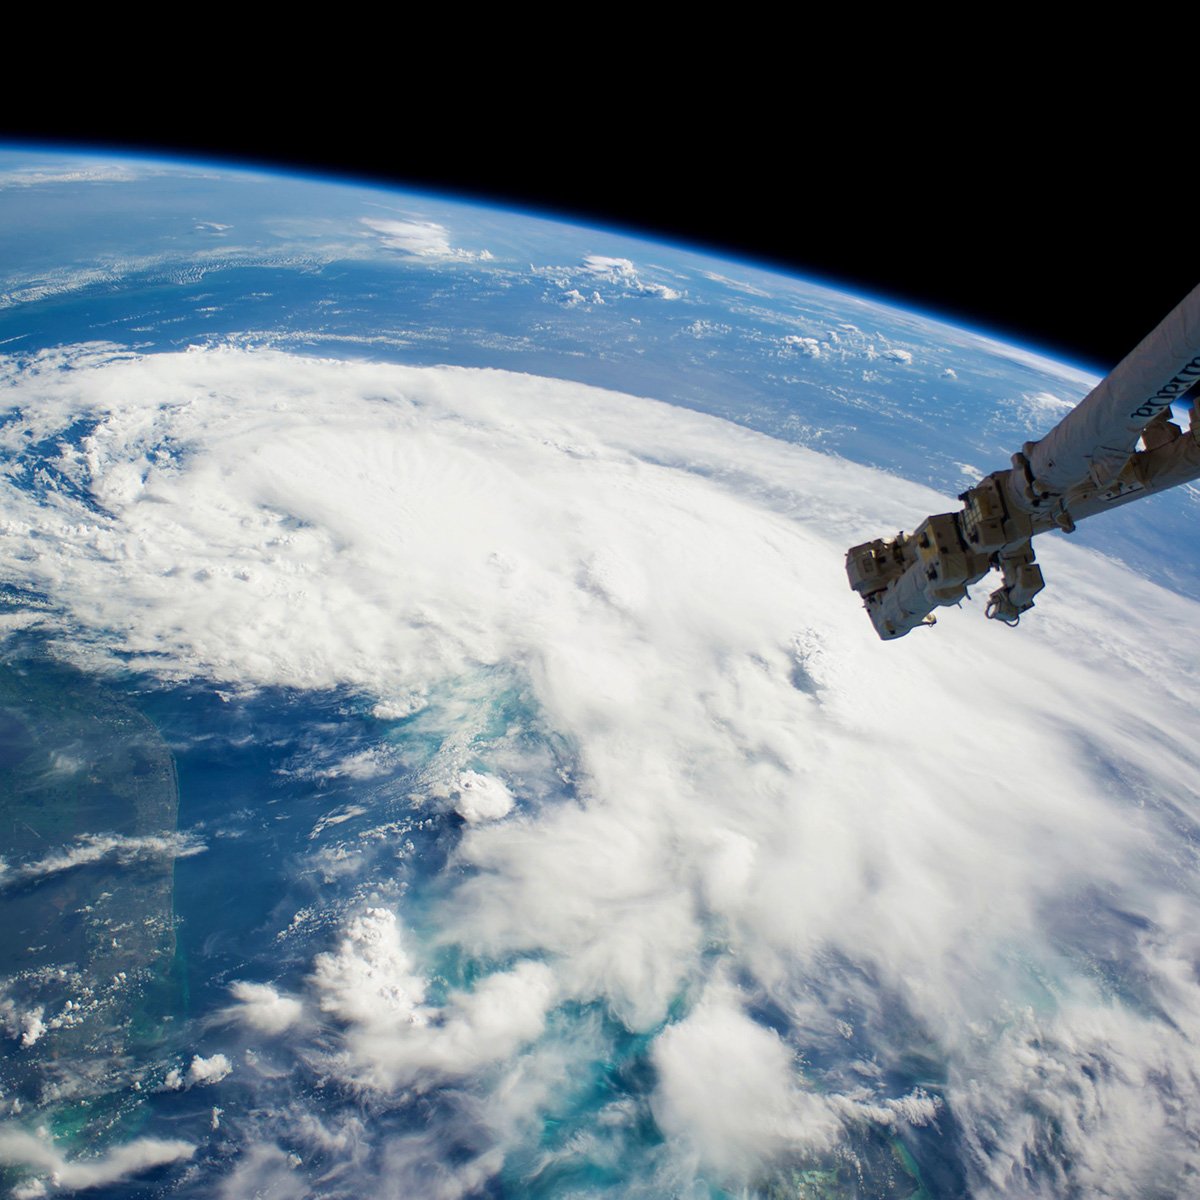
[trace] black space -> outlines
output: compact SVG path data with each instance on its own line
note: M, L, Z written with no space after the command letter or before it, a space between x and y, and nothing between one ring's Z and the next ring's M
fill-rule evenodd
M644 127L619 117L582 121L566 142L540 118L488 120L485 112L471 128L376 120L367 136L333 132L355 125L323 115L315 104L287 121L175 120L169 123L73 120L0 125L0 141L124 150L213 159L388 182L612 226L756 260L933 313L1104 370L1117 362L1200 278L1200 245L1186 188L1160 188L1152 160L1120 172L1112 166L1125 151L1105 130L984 126L969 145L940 128L933 133L909 112L903 133L836 129L820 121L765 125L749 140L722 135L712 107L696 121L658 111Z

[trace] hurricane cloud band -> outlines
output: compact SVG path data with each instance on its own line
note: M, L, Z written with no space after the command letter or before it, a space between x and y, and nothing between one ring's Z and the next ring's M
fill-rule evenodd
M239 983L247 1031L320 1030L323 1069L368 1093L472 1085L484 1145L443 1190L464 1195L522 1151L554 1095L554 1068L602 1036L595 1012L650 1043L650 1111L665 1140L653 1163L658 1187L706 1177L740 1187L782 1163L829 1154L861 1124L892 1129L953 1120L974 1195L1000 1195L1036 1161L1054 1186L1116 1197L1167 1185L1200 1168L1195 1059L1200 987L1179 965L1196 959L1197 863L1180 829L1195 829L1197 749L1160 714L1195 716L1200 685L1184 631L1197 627L1197 606L1092 553L1052 542L1039 554L1054 585L1016 636L967 612L949 615L934 636L880 648L844 578L844 547L951 505L922 488L671 406L549 379L459 368L417 369L220 348L142 357L96 347L0 364L4 503L0 563L6 581L46 596L60 652L99 669L117 664L223 685L358 689L399 712L484 666L516 670L577 760L574 797L533 805L515 780L496 780L507 800L471 808L452 862L461 877L439 899L432 942L499 964L471 990L433 1003L403 912L363 907L312 965L306 994L279 1011L277 996ZM945 1070L939 1096L890 1087L887 1077L919 1035ZM1144 994L1122 995L1095 968L1107 938L1133 923L1142 933L1126 941ZM30 445L59 442L54 476L35 492L23 472ZM408 1142L376 1152L397 1180L424 1152ZM257 1147L238 1170L272 1170L274 1150ZM1172 1105L1145 1102L1148 1078L1165 1079ZM563 1013L582 1011L573 1052L562 1040Z

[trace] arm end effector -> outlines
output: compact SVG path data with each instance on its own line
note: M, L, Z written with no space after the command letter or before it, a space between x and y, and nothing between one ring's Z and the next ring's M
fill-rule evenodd
M961 513L947 513L928 517L911 536L901 532L895 538L877 539L851 548L846 555L846 568L851 587L860 594L877 633L884 641L899 638L918 626L935 624L934 607L957 604L967 596L967 587L977 582L995 565L1003 571L1002 585L990 597L985 615L1014 625L1033 604L1033 598L1045 585L1028 539L998 550L982 549L966 530L971 505Z

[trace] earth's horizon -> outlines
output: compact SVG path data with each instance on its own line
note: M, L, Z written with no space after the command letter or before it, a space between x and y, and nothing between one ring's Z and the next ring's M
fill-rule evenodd
M1049 587L1015 632L985 621L976 598L900 643L880 644L843 574L848 545L913 525L1049 427L1096 382L1093 374L918 313L690 249L437 197L197 164L0 149L0 829L0 1183L13 1197L88 1196L1176 1197L1200 1170L1196 739L1197 489L1150 498L1038 547Z

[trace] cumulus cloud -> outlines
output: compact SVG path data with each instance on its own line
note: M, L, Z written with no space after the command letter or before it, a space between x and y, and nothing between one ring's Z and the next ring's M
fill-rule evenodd
M723 323L707 320L697 319L684 327L681 331L701 341L706 338L727 335L732 331L732 327Z
M280 1034L295 1025L303 1016L303 1006L301 1000L280 992L273 985L243 981L234 981L230 986L230 991L237 1003L225 1010L225 1015L260 1032L271 1035Z
M349 921L337 950L317 957L312 982L320 1008L346 1027L346 1044L355 1080L377 1087L425 1085L464 1076L484 1066L504 1060L541 1033L555 992L553 974L545 964L528 961L485 977L473 990L453 992L442 1007L425 1004L427 982L416 970L402 943L399 922L390 910L369 908Z
M322 1009L348 1025L370 1026L379 1023L419 1025L426 1022L424 980L416 973L409 955L401 943L400 930L394 914L382 908L369 908L352 919L345 929L338 951L317 956L313 978Z
M0 1027L8 1037L19 1042L22 1047L30 1047L38 1042L46 1030L45 1011L44 1005L37 1005L27 1008L21 1008L10 996L0 995Z
M795 349L810 358L819 358L821 354L821 348L819 339L797 335L788 335L783 339L785 344Z
M659 1075L652 1106L675 1164L747 1179L759 1164L830 1153L861 1126L933 1128L941 1103L971 1138L963 1174L980 1197L1029 1156L1118 1196L1200 1169L1200 1135L1181 1114L1200 1110L1200 1088L1189 1067L1200 1030L1195 866L1179 833L1195 820L1198 751L1179 731L1200 706L1200 670L1181 630L1196 627L1198 607L1077 546L1050 539L1038 553L1052 584L1017 634L982 621L977 601L945 616L936 633L881 647L844 579L844 547L950 507L947 497L694 413L576 385L490 371L426 370L226 350L137 358L93 350L83 364L10 362L0 399L24 420L0 428L0 450L25 453L22 425L60 450L54 466L77 486L33 497L11 474L1 477L0 569L12 583L45 594L56 645L75 659L242 687L345 687L377 700L384 720L440 695L458 713L503 674L561 746L563 790L528 804L520 773L448 750L440 779L452 804L463 804L465 771L496 779L523 801L499 819L467 820L421 923L389 899L342 916L338 938L314 959L303 999L328 1070L349 1085L382 1090L519 1086L524 1063L570 1043L577 1010L648 1040ZM293 1010L279 994L234 992L244 1025L267 1034ZM948 1082L885 1089L918 1038ZM430 959L444 949L484 963L470 985L442 992ZM1142 991L1135 999L1097 985L1097 969L1117 953ZM1026 1104L1039 1071L1047 1082L1035 1118ZM520 741L502 729L490 739L498 756ZM557 1093L523 1090L533 1113ZM756 1014L780 1012L781 1037ZM741 1106L718 1095L722 1071ZM1057 1121L1068 1141L1038 1140Z
M459 777L454 809L470 824L501 819L510 812L514 803L514 798L505 783L496 777L469 770Z
M217 1053L206 1059L199 1055L194 1056L187 1072L187 1082L189 1086L204 1086L219 1082L231 1073L232 1067L227 1057L223 1054Z
M585 270L593 274L612 280L622 279L631 281L637 277L633 262L626 258L597 255L586 255L583 261L583 266Z
M631 260L626 258L592 254L584 257L581 270L587 275L628 292L669 300L681 299L682 292L663 283L645 279Z
M232 1065L227 1057L220 1052L208 1058L198 1055L194 1056L186 1071L176 1068L168 1072L162 1086L168 1090L183 1090L198 1086L207 1086L221 1081L231 1073Z
M664 1134L683 1143L702 1168L729 1182L743 1182L773 1159L789 1152L808 1155L831 1146L839 1133L839 1123L826 1101L801 1085L795 1056L775 1032L754 1021L745 1013L732 988L716 982L686 1019L669 1026L655 1042L653 1056L659 1078L653 1101L655 1117Z
M33 1197L46 1194L47 1190L70 1192L112 1185L161 1166L191 1159L196 1147L187 1141L144 1137L119 1145L98 1157L67 1159L47 1137L36 1136L14 1125L0 1125L0 1163L29 1168L35 1173L34 1179L20 1186L18 1195Z
M570 307L581 305L603 305L604 301L598 292L593 290L590 296L586 296L576 288L571 288L562 293L559 298L565 306Z
M445 227L435 222L415 219L384 219L363 217L360 222L378 236L379 242L384 248L406 255L426 259L490 260L493 256L486 250L472 252L452 245L449 232Z

